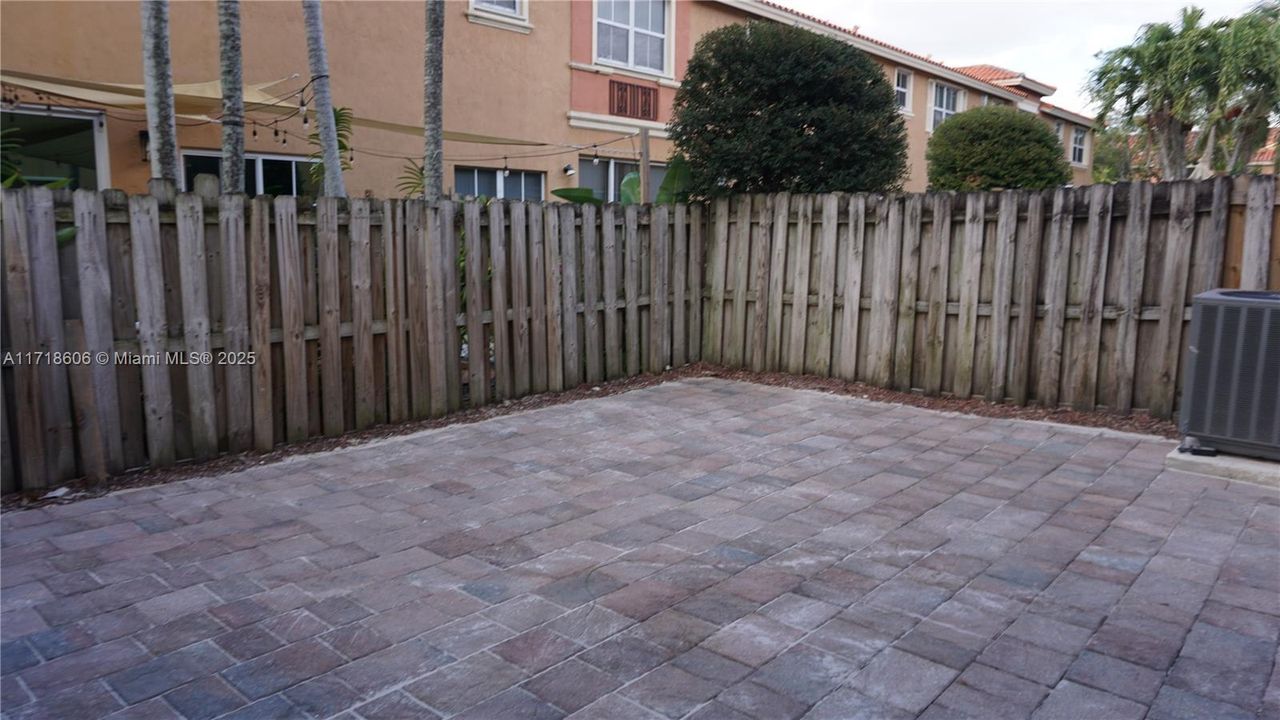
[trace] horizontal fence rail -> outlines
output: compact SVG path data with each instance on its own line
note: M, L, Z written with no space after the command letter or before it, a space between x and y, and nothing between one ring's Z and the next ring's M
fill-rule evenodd
M204 177L190 195L156 182L150 195L29 188L3 194L3 457L4 490L37 489L65 479L245 451L460 410L701 361L733 367L832 376L893 388L1017 403L1173 414L1191 296L1212 287L1280 288L1280 238L1274 177L964 194L742 195L701 204L639 206L319 198L216 196Z

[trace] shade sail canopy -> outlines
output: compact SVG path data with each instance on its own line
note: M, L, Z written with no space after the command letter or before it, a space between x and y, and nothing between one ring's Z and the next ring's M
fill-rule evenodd
M0 83L50 95L78 100L93 105L140 111L145 110L144 86L54 77L12 70L0 70ZM175 111L180 116L216 121L213 117L222 111L221 82L215 81L174 85ZM290 94L273 94L267 90L282 84L293 78L281 78L270 82L247 84L243 90L246 113L257 113L278 116L292 115L301 109ZM444 130L444 140L480 144L524 146L542 146L546 143L487 135ZM423 126L406 124L355 116L352 121L355 126L421 137Z

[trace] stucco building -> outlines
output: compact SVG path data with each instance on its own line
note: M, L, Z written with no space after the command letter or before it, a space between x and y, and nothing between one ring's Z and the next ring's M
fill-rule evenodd
M926 187L925 146L935 124L964 109L989 102L1007 103L1037 114L1060 131L1076 183L1088 183L1091 154L1090 118L1044 103L1053 88L1015 73L985 66L956 68L761 0L544 0L457 0L446 4L444 120L447 189L456 193L547 199L552 188L585 186L612 200L623 174L638 167L640 127L649 129L655 183L671 150L664 129L678 85L698 37L720 26L753 20L784 22L841 39L871 54L895 86L910 135L908 190ZM149 173L141 98L141 17L136 3L6 1L0 8L0 66L5 74L4 126L18 127L25 173L34 177L74 177L78 186L144 190ZM409 161L421 155L423 9L420 2L325 2L324 13L334 101L356 114L347 192L392 197ZM299 2L251 2L242 4L244 77L250 97L264 100L247 113L247 192L307 192L308 132L294 108L308 79L302 12ZM179 141L186 173L216 172L220 133L217 117L218 42L215 3L204 0L171 5L171 42L174 77L180 96Z

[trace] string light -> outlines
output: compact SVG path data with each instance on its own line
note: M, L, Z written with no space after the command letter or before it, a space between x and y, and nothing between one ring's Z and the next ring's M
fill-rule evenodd
M509 170L507 158L504 156L503 160L504 164L502 173L504 177L510 176L510 170Z
M508 156L463 156L442 158L447 162L504 161L504 174L509 176L509 158L546 158L592 150L592 163L597 165L600 159L598 147L628 141L632 144L632 155L639 156L634 146L635 133L618 136L610 140L589 145L577 145L553 143L542 143L559 149L537 151ZM314 79L300 89L258 107L265 108L278 106L292 98L299 97L299 107L270 122L259 123L255 120L247 120L252 124L251 136L255 141L259 138L258 125L271 126L273 139L279 139L282 146L287 146L288 136L295 133L278 125L305 111L309 103L305 93ZM418 157L377 150L350 146L348 157L350 162L354 162L355 153L359 152L377 157L400 160L416 160ZM43 103L45 112L51 113L54 109L51 101L54 96L40 91L30 91L37 109ZM106 108L98 108L104 117L125 122L138 123L146 122L144 118L118 114ZM220 118L184 121L181 117L175 123L180 127L193 127L220 123ZM5 87L4 97L0 97L0 102L16 106L21 102L18 92L9 87ZM308 134L297 134L298 139L311 142ZM309 127L309 117L304 114L303 127ZM59 97L59 107L68 99ZM141 112L126 109L125 112ZM84 107L74 105L68 107Z

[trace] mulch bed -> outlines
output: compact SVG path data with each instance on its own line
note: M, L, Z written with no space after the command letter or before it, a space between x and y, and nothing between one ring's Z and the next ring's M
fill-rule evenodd
M490 406L463 410L441 418L382 425L336 437L315 438L280 447L268 453L239 453L201 462L192 461L161 468L140 468L100 482L79 479L64 484L68 492L56 498L42 497L48 490L14 493L0 498L0 509L6 511L87 499L123 489L151 486L194 477L214 475L275 463L292 456L328 451L451 425L474 423L515 413L592 398L604 397L687 377L713 377L776 386L825 392L870 400L994 418L1044 421L1174 438L1180 437L1175 422L1154 418L1144 412L1121 414L1101 410L1091 411L998 404L977 398L967 399L897 391L834 378L780 373L758 373L696 363L658 375L644 375L531 396Z

